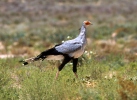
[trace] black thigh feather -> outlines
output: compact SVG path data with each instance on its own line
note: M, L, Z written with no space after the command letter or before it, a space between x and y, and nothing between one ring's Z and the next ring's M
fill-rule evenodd
M34 61L40 60L44 60L47 56L52 55L65 55L59 52L54 48L50 48L52 49L49 49L45 51L44 51L38 55L38 56L34 58Z

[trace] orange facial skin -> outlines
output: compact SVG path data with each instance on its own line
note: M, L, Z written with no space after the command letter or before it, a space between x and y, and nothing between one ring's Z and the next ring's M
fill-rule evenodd
M84 24L87 25L92 25L90 21L84 21Z

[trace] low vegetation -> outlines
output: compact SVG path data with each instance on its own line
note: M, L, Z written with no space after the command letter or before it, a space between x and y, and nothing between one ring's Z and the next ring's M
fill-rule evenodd
M120 55L118 56L113 55L105 56L104 60L100 60L95 56L93 55L90 60L91 61L83 62L78 68L78 73L79 77L77 80L74 75L73 76L72 67L71 63L67 64L64 69L61 72L59 77L56 81L55 78L55 74L57 70L56 66L58 62L48 62L46 61L41 63L40 68L38 67L40 63L38 61L37 63L26 66L21 66L18 62L19 58L10 59L4 60L0 60L0 66L1 64L0 71L0 81L1 79L0 88L0 99L26 100L44 100L57 99L78 100L87 100L91 99L104 100L118 99L127 100L129 99L134 100L137 98L136 94L137 92L137 75L136 70L137 72L137 63L135 62L131 62L129 63L125 62L125 61L124 57Z

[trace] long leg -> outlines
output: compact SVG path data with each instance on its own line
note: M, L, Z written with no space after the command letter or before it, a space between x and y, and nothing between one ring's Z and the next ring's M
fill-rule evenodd
M58 77L59 73L63 68L72 58L68 56L65 56L63 62L62 63L58 68L58 70L56 74L56 80Z
M77 79L78 77L77 72L77 68L78 58L74 58L76 59L73 59L73 71L76 77Z

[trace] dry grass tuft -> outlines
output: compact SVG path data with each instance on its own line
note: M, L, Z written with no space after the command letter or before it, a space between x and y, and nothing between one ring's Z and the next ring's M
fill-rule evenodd
M120 86L120 90L119 88L118 92L122 100L136 100L137 98L137 94L136 96L137 92L137 86L134 82L130 80L126 80L123 78L119 78L121 77L117 78L120 80L118 82Z

